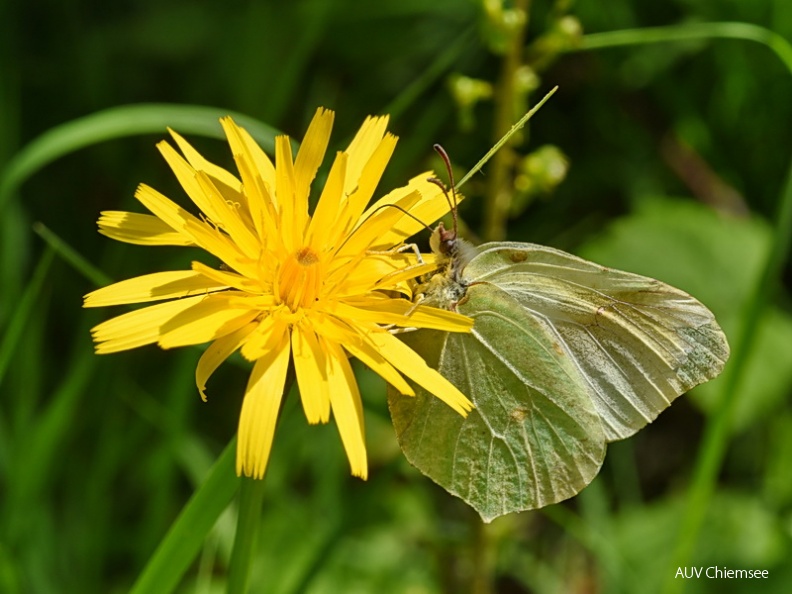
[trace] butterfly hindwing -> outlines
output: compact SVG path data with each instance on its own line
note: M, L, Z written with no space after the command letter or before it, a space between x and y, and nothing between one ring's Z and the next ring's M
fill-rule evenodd
M416 386L416 398L390 394L389 403L398 438L408 460L443 487L472 505L486 521L510 512L542 507L571 497L588 484L598 472L606 451L602 423L574 364L540 320L525 313L519 303L507 293L489 284L470 286L465 302L459 304L459 311L476 319L473 334L453 334L436 331L424 331L404 335L402 339L476 403L476 407L465 419L435 397Z

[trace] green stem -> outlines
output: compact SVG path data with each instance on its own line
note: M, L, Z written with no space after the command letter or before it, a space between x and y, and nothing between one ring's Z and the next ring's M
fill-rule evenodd
M522 54L528 22L529 0L515 0L513 10L522 12L525 16L522 26L517 30L503 59L501 74L495 93L495 109L493 131L493 142L508 132L515 118L515 84L516 74L522 63L523 58ZM509 172L513 158L512 152L508 148L498 151L493 157L487 185L487 199L485 205L483 238L487 241L496 241L504 239L506 234L506 223L510 206L512 190Z
M229 570L227 589L227 594L245 594L248 590L248 586L250 571L260 524L265 483L263 479L242 478L238 513L237 526Z
M237 525L229 569L227 588L227 594L246 594L249 584L250 570L256 548L256 543L261 521L262 505L265 487L264 476L260 479L251 479L246 477L241 479L241 487ZM296 378L293 365L289 369L285 383L281 405L278 416L283 412L283 402L290 394Z
M535 105L516 122L488 151L466 174L460 181L456 183L455 189L459 189L477 173L492 157L498 153L505 143L506 144L513 135L524 127L524 126L555 93L558 89L558 85L552 89Z
M788 169L786 182L779 201L772 246L764 264L762 274L744 313L742 327L735 343L734 354L724 373L725 379L721 401L706 428L696 461L686 509L681 521L679 536L671 567L687 565L696 544L709 504L714 492L718 473L724 459L730 433L731 421L738 397L737 389L745 372L747 357L756 338L759 322L776 288L792 240L792 162ZM724 22L629 30L595 34L585 36L578 50L589 50L642 44L716 38L749 40L764 44L774 52L792 75L792 45L779 35L758 25ZM675 580L671 571L663 591L669 594L679 592L684 588L683 580Z
M476 513L471 513L471 519L475 533L473 553L473 570L472 581L470 590L472 594L492 594L493 590L493 564L494 550L496 545L492 536L490 525L484 523Z

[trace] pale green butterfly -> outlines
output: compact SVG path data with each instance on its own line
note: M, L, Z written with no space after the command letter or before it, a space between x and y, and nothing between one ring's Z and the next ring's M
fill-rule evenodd
M459 312L476 320L471 334L421 330L399 336L477 405L466 419L417 386L415 398L389 392L389 406L400 445L411 463L445 489L469 503L486 522L506 513L540 508L574 496L594 479L603 461L607 443L629 437L656 418L679 395L719 374L729 356L729 344L711 312L692 296L655 279L607 268L553 248L528 243L492 242L473 248L460 240L440 222L430 243L441 264L438 271L419 290L423 303Z

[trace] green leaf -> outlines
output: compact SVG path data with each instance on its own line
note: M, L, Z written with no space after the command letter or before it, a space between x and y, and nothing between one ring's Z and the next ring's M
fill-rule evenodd
M211 470L208 477L184 507L132 588L132 594L163 594L173 591L199 552L207 535L220 515L228 506L238 489L240 480L234 475L233 469L236 449L236 437L228 445Z
M229 114L256 139L267 152L274 152L274 138L278 131L250 117L223 109L203 106L166 104L138 104L111 108L54 127L29 143L12 159L0 175L0 210L25 180L49 163L76 150L115 138L150 133L165 133L168 126L181 132L206 136L220 139L224 137L218 119Z

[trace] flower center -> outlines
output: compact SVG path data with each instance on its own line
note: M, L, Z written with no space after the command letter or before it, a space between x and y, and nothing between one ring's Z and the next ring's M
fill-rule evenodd
M281 301L293 311L309 307L318 299L321 286L321 269L319 255L309 247L303 247L288 257L282 266L280 272L278 295Z

